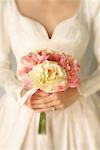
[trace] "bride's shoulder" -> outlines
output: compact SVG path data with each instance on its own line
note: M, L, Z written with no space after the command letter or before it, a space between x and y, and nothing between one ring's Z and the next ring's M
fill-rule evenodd
M6 5L7 1L8 0L0 0L0 9L4 7Z
M91 18L96 18L94 17L98 14L100 14L100 0L85 0L86 1L86 5L85 5L87 8L88 15L89 13ZM83 1L84 1L84 0L83 0Z
M6 4L7 0L0 0L0 5Z

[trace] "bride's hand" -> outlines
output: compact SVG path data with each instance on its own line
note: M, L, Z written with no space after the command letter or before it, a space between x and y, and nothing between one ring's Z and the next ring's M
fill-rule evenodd
M33 96L32 101L32 108L37 111L40 112L44 112L52 110L53 106L55 109L56 110L58 110L66 108L75 102L79 97L80 96L77 90L77 88L68 88L67 90L63 92L59 92L51 94L48 94L50 95L44 97L44 99L42 96L38 97L35 97L35 95ZM41 94L43 92L40 92L40 96Z
M28 97L25 103L28 107L32 108L33 104L32 104L34 100L35 100L35 101L39 99L43 99L49 95L49 94L39 90L37 92L30 97L31 96ZM23 96L28 92L28 89L23 88L21 91L20 95Z

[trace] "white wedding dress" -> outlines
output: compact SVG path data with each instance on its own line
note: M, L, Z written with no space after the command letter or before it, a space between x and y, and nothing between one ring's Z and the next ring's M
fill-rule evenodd
M100 97L95 93L100 90L100 0L81 0L80 7L78 11L74 16L59 23L56 27L50 40L46 30L44 26L38 22L22 15L17 6L15 0L1 0L0 3L0 86L5 88L6 93L0 98L0 150L100 150ZM58 51L63 51L67 54L73 55L78 61L81 67L79 75L81 79L81 84L78 89L80 93L80 98L73 104L67 108L63 110L51 112L51 111L47 113L47 135L38 135L37 132L39 117L39 113L34 111L30 108L25 105L23 101L20 97L20 90L22 89L22 85L18 77L15 72L11 70L10 52L12 51L16 59L17 63L17 69L19 68L20 58L31 51L35 51L38 49L43 49L48 48ZM28 96L24 95L24 100Z

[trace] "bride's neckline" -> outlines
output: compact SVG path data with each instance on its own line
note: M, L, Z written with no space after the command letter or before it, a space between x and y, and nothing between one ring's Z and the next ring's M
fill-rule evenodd
M34 22L42 27L45 31L47 35L48 39L52 39L52 38L54 34L54 33L58 27L62 24L66 22L66 23L70 21L71 21L77 17L81 10L83 5L83 0L80 0L80 5L77 11L73 16L63 20L58 23L54 29L53 32L49 38L49 34L47 30L43 24L36 20L26 16L22 14L22 13L19 9L17 5L16 0L12 0L13 2L14 7L18 14L23 18L27 20L32 23L34 23Z

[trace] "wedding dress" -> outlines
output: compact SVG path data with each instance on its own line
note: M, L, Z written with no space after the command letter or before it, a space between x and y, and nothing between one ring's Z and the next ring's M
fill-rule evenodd
M5 88L6 93L0 98L0 150L100 150L100 97L95 93L100 90L100 0L81 0L80 8L74 16L59 23L55 28L51 39L49 38L46 30L44 26L38 22L22 15L17 6L14 0L1 0L0 3L0 86ZM24 104L24 102L21 102L20 92L22 88L21 82L18 76L12 69L10 55L11 50L16 58L17 66L17 71L20 64L20 59L23 55L27 54L31 51L35 51L38 49L45 49L49 48L59 52L60 50L75 57L80 65L81 69L79 76L81 79L81 84L78 89L80 96L74 104L63 110L57 111L53 111L47 112L47 135L38 135L37 131L39 119L39 113L33 110Z

